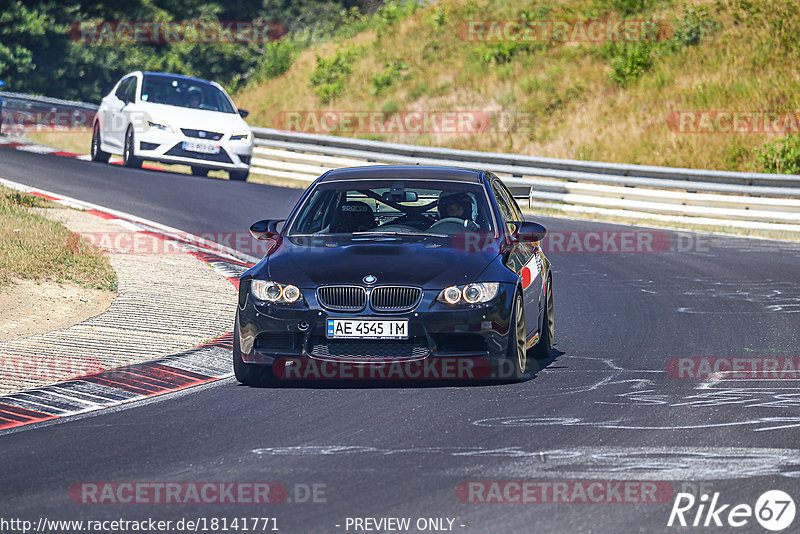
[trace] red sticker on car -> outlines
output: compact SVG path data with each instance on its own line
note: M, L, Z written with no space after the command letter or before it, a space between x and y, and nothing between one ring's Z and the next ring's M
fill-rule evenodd
M522 279L523 289L525 289L531 284L532 280L532 275L530 270L527 266L523 267L520 274Z

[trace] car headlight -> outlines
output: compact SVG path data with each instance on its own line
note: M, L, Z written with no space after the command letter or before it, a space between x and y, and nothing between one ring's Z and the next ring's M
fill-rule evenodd
M164 131L171 131L171 129L169 125L148 120L149 121L146 121L147 126L151 129L156 129Z
M231 141L250 141L251 136L251 132L244 132L240 133L232 134L230 138Z
M495 282L486 282L482 283L473 283L460 286L451 286L442 290L436 300L452 305L463 304L477 304L489 302L495 298L499 290L499 283Z
M294 303L301 299L301 292L296 286L289 284L281 284L267 280L255 280L251 280L250 289L252 295L256 299L273 303Z

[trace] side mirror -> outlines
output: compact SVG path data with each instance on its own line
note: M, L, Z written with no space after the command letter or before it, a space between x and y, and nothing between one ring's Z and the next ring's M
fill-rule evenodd
M246 118L248 116L250 112L246 110L240 109L238 109L238 113L242 118Z
M265 240L271 239L276 240L280 238L280 234L277 230L277 224L284 221L283 220L273 219L268 219L264 220L258 221L251 225L249 230L254 239Z
M546 228L539 223L527 221L524 221L517 224L517 229L513 234L516 241L521 242L539 242L544 239L547 233Z

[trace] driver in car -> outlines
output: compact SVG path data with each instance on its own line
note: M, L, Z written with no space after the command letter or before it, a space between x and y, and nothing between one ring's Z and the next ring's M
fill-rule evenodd
M440 219L451 218L458 218L463 220L467 220L471 219L472 203L470 199L465 193L455 192L445 192L440 193L438 204L438 208Z
M196 87L191 87L188 91L188 107L193 108L199 108L201 104L202 100L202 93L200 89Z
M441 222L447 219L458 219L462 221L464 226L469 229L476 229L477 225L472 220L472 201L466 193L460 192L449 192L445 191L440 194L438 202L438 209Z

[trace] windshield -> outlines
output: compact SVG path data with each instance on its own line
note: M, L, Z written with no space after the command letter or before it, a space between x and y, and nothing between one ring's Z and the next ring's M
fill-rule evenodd
M325 235L416 234L453 235L458 233L479 231L492 232L494 228L484 189L478 185L453 182L380 180L376 181L356 181L321 183L306 197L288 231L288 236L307 235Z
M191 108L228 113L236 112L226 95L217 87L207 82L177 77L154 75L144 75L141 96L141 101L187 108Z

